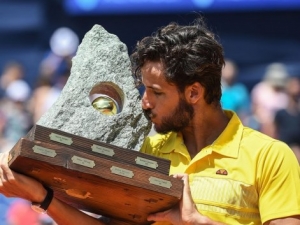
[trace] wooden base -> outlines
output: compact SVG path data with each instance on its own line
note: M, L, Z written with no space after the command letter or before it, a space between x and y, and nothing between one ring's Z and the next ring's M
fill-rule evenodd
M183 186L182 181L148 167L127 163L123 160L112 159L107 157L102 157L102 154L90 154L86 151L80 151L69 146L52 143L51 144L36 140L32 140L22 137L10 152L10 159L9 164L11 169L15 171L32 177L53 188L56 197L61 200L81 210L105 216L120 222L113 223L118 225L141 224L150 224L146 219L148 214L168 209L178 203L181 198ZM127 149L127 154L136 154L136 152ZM139 152L139 157L143 156L146 160L148 156ZM151 160L156 159L156 157L151 156Z

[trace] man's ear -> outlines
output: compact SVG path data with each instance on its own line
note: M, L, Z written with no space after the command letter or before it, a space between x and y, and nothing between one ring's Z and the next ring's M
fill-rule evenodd
M192 104L194 104L200 100L198 99L203 99L204 97L204 89L202 85L200 83L196 82L191 85L187 86L185 90L185 97L188 102Z

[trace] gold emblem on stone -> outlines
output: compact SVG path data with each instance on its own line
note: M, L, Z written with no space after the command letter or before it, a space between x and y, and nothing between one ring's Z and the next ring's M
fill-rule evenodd
M94 109L95 109L104 115L115 115L121 112L123 107L124 98L124 94L122 90L115 84L110 82L101 82L93 87L89 94L89 96L90 102Z
M103 96L102 96L95 99L92 104L94 108L102 113L102 114L107 115L116 115L118 112L118 108L115 102L111 98Z

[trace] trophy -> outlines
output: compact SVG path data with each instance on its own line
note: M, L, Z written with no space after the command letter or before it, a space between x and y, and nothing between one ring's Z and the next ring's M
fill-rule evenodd
M141 98L133 78L127 48L115 35L108 33L101 25L95 25L85 36L77 51L76 55L72 60L71 74L60 96L54 104L31 129L26 136L22 137L11 150L9 162L10 168L20 173L33 177L54 190L55 197L81 210L110 218L117 224L149 224L146 218L148 214L168 209L177 204L181 198L183 185L182 181L169 176L170 161L142 153L138 151L151 129L151 124L144 116L140 103Z

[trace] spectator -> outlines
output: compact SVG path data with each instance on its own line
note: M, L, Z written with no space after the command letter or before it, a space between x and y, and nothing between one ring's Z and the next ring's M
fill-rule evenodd
M229 110L235 111L240 117L242 121L246 121L244 120L248 117L250 110L250 100L249 93L245 85L239 82L237 82L238 69L236 64L232 61L228 59L225 60L225 65L222 70L222 92L221 103L223 108Z
M65 27L61 27L56 29L50 38L49 42L50 46L50 51L42 61L40 65L40 76L48 77L52 83L59 83L61 79L61 75L63 75L70 70L72 63L72 59L76 52L77 48L79 44L79 39L77 35L74 31L69 28Z
M288 99L287 95L285 92L285 86L288 74L284 65L280 63L273 63L267 67L267 70L262 81L255 85L251 92L252 106L252 112L260 125L259 130L264 133L272 137L275 137L273 122L276 111L283 109L287 107Z
M4 128L3 135L7 143L7 151L23 136L27 134L32 125L31 115L27 112L27 102L31 94L31 90L29 86L25 81L21 80L15 80L9 84L6 90L4 100L3 100L1 109L6 121ZM5 149L1 150L5 152Z
M5 91L8 86L14 81L19 80L24 78L24 69L23 65L19 63L14 61L10 61L5 65L4 69L0 78L1 93L1 97L4 97Z
M297 77L292 77L288 79L286 87L286 91L288 95L288 103L287 107L276 112L274 121L275 125L276 137L281 140L288 144L292 149L296 155L300 164L300 79Z
M25 134L26 134L31 124L31 119L30 115L26 111L26 102L30 95L31 90L28 84L23 80L24 76L24 69L23 65L15 61L11 61L6 64L2 73L1 80L0 78L1 88L0 129L1 136L0 143L0 152L9 151L19 138ZM1 219L0 225L16 225L13 223L7 223L6 218L8 211L17 199L14 198L10 199L0 195L0 199Z
M28 108L32 115L33 123L36 123L40 118L54 103L57 99L61 92L61 89L53 85L49 77L45 76L41 76L38 82L37 86L33 91L33 93L30 99Z

